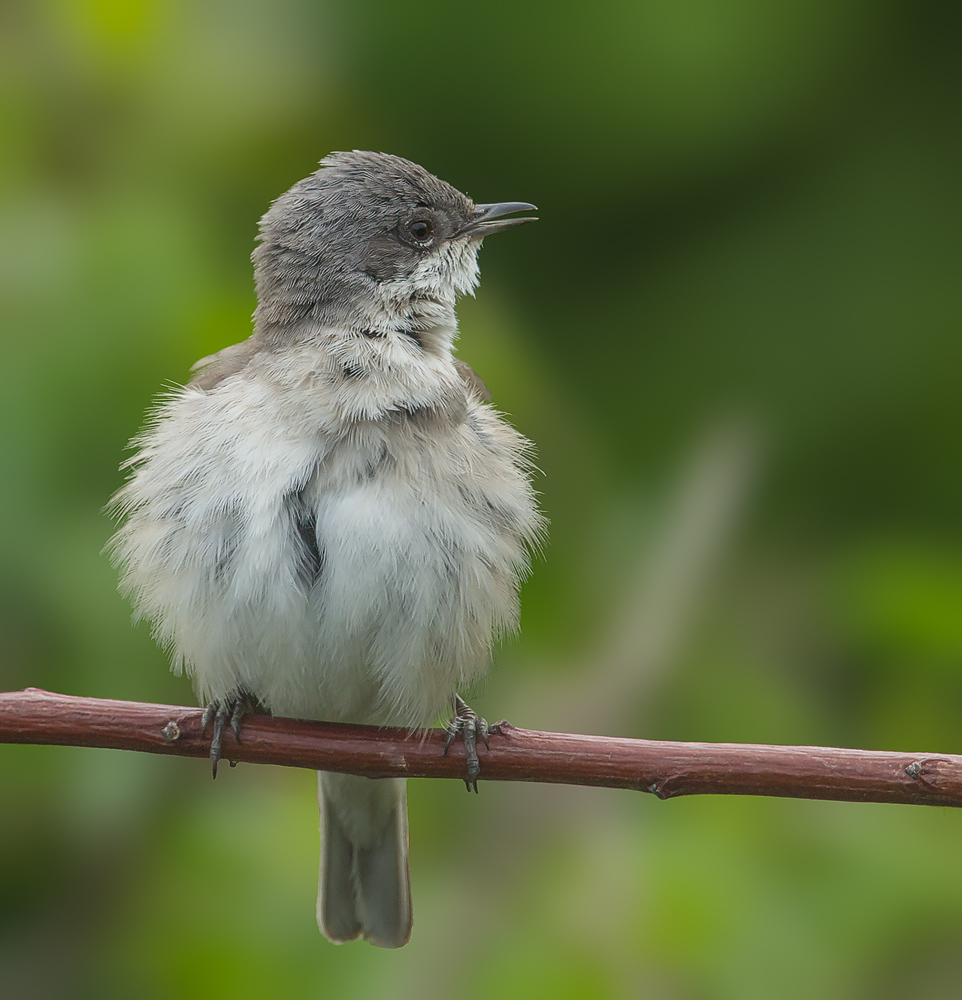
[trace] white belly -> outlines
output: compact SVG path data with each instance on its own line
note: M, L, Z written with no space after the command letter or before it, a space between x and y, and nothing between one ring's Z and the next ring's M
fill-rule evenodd
M130 516L112 544L140 614L153 622L158 637L173 648L175 669L187 669L203 701L246 688L275 713L294 717L418 726L429 725L485 669L494 639L517 621L516 583L542 525L522 462L524 441L485 406L471 404L462 419L427 428L415 417L356 423L344 435L318 430L313 410L301 421L289 402L284 421L264 419L279 397L257 383L237 381L243 407L227 391L206 396L188 390L172 400L144 438L133 476L116 501Z
M498 540L488 526L475 520L463 503L453 504L446 483L409 485L393 475L377 478L348 490L324 491L322 481L305 492L315 504L320 571L316 582L305 594L301 621L291 631L297 637L294 672L272 657L251 656L245 661L258 672L248 680L252 689L266 699L276 713L342 720L425 726L452 702L453 693L471 683L485 668L493 635L513 621L516 612L513 582ZM282 630L288 627L284 614L262 605L259 619L272 618Z

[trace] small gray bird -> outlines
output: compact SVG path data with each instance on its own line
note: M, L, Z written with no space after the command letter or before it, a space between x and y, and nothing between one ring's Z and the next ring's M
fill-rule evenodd
M296 718L423 728L456 704L449 737L461 731L467 748L469 788L479 773L473 739L486 737L486 726L457 695L485 672L495 639L518 624L517 586L545 529L531 484L530 445L490 405L483 381L452 353L457 331L455 299L478 285L478 251L484 236L534 220L514 214L535 208L525 203L478 204L411 161L385 154L357 151L326 156L319 169L278 198L263 217L253 258L258 299L252 337L198 362L191 383L162 397L134 444L130 478L111 503L124 523L109 545L138 616L152 621L157 639L172 650L174 671L187 671L214 727L211 754L215 771L225 725L239 732L241 716L253 706ZM412 931L405 782L322 772L319 776L321 855L317 918L323 934L336 943L363 937L381 947L401 947Z

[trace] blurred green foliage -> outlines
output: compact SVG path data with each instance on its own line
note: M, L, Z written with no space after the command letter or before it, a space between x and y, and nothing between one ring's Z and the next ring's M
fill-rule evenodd
M0 392L0 676L4 690L31 685L86 695L190 703L189 685L169 674L145 627L134 630L100 549L111 529L100 508L121 480L116 466L152 395L201 356L246 337L254 304L249 261L258 215L330 149L375 148L411 157L480 200L529 199L541 206L541 222L486 246L482 292L462 307L462 355L478 368L516 424L537 441L553 538L524 593L524 637L504 648L479 709L524 725L680 739L787 742L962 752L962 533L959 56L962 7L923 0L754 0L453 5L430 1L12 0L0 10L0 281L4 315ZM243 766L212 785L201 763L73 749L0 746L0 976L5 996L35 998L338 996L621 998L956 998L962 903L959 817L945 810L711 797L665 803L611 791L488 785L474 802L453 783L415 783L410 790L416 933L401 953L327 945L313 926L316 827L312 774Z

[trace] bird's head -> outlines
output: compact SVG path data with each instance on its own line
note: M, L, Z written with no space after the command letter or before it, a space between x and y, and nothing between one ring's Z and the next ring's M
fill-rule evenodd
M448 324L453 328L455 297L472 291L478 282L477 252L484 236L534 220L530 217L516 217L514 213L536 209L528 203L479 204L411 161L388 154L356 151L331 154L321 161L321 168L278 198L260 221L259 245L253 254L258 292L258 328L268 339L280 342L298 337L305 325L418 333Z

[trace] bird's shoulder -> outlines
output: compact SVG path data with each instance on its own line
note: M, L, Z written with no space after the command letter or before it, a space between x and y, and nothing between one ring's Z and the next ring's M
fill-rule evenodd
M192 377L188 385L194 388L209 391L231 376L239 373L244 370L261 348L253 336L242 342L229 346L213 354L203 357L191 366Z
M492 402L492 393L484 380L467 362L455 357L454 362L455 368L469 395L473 397L480 402Z
M492 396L485 381L468 363L449 354L444 358L415 350L406 338L383 339L337 336L308 339L283 351L273 350L256 333L248 339L196 361L182 401L196 419L229 420L232 435L243 431L245 411L260 429L265 411L273 412L276 424L290 423L315 434L320 428L334 435L361 420L383 420L393 428L402 417L417 423L431 418L448 427L464 422L470 409L490 403Z

